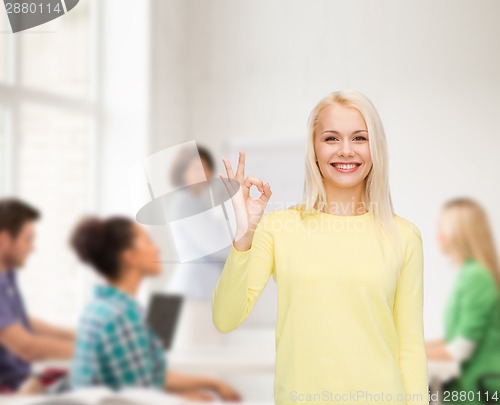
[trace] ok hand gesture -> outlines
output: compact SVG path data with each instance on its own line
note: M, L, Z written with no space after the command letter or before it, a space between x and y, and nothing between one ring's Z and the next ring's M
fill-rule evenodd
M233 207L236 217L237 228L234 245L237 250L249 250L254 232L259 222L263 215L268 202L272 194L269 183L263 184L262 180L252 176L245 177L244 173L245 167L245 152L240 151L236 176L233 172L230 162L225 158L222 158L227 172L227 176L219 175L223 182L230 196ZM250 187L255 186L262 193L258 199L252 199L250 195Z

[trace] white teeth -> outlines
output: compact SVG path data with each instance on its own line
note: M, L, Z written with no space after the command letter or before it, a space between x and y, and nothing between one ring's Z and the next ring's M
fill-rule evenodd
M335 164L335 167L340 168L346 170L352 169L358 166L355 164Z

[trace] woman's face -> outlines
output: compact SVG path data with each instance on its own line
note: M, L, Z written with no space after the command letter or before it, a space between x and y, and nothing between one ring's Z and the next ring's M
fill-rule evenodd
M357 109L336 104L324 108L319 114L314 141L315 152L319 168L326 185L342 188L351 188L362 184L369 173L372 165L367 127L362 115Z
M450 245L447 237L444 230L445 213L441 213L438 219L437 224L437 229L436 238L438 245L439 248L442 254L446 255L450 254Z
M159 248L154 244L149 235L143 227L137 224L134 224L134 239L133 246L129 249L127 257L130 266L137 268L145 275L156 275L160 274L162 269L159 257Z
M204 158L200 159L196 158L191 160L184 173L184 185L193 185L199 183L205 182L206 180L210 180L212 176L212 172Z

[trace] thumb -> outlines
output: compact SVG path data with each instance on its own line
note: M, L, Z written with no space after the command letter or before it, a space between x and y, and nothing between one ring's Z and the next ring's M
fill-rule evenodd
M272 194L272 193L269 182L263 185L263 191L259 199L263 204L267 204Z

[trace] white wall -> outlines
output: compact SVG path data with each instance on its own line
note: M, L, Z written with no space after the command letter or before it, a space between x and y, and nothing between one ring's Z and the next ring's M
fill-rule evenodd
M352 88L364 92L378 108L388 136L391 162L391 185L397 213L416 223L423 233L425 254L425 302L426 336L432 338L442 334L442 309L454 272L437 250L434 239L436 217L441 204L450 197L463 193L478 198L489 210L495 231L500 233L500 215L495 209L500 202L495 182L500 163L495 156L500 147L495 115L500 103L497 98L500 88L500 28L496 20L500 10L500 2L484 1L480 6L470 1L342 1L326 0L311 2L297 1L185 0L164 2L153 18L153 26L164 27L165 42L159 40L151 63L163 63L171 69L153 72L154 98L169 108L152 114L153 134L152 146L157 150L177 142L193 139L212 148L222 171L220 159L227 150L227 139L237 143L239 139L272 137L285 145L304 137L307 117L314 104L327 93L341 88ZM177 12L184 20L174 23L171 11ZM236 165L237 155L231 154L231 161ZM302 183L297 182L296 188L302 190ZM277 165L276 170L287 170Z
M102 152L101 159L102 165L99 170L98 176L100 180L100 209L104 214L121 212L126 214L135 215L130 209L130 202L128 198L128 171L131 166L147 155L149 147L149 122L148 118L150 92L149 6L149 2L129 2L129 7L124 7L124 0L107 0L102 2L102 40L100 44L102 61L98 69L101 82L101 99L104 115L102 121L103 131L100 144Z

